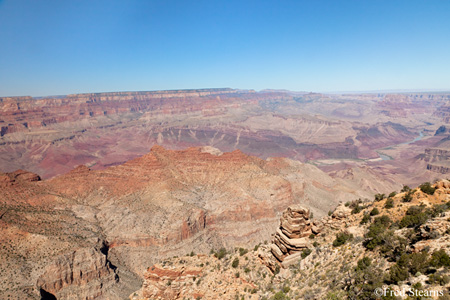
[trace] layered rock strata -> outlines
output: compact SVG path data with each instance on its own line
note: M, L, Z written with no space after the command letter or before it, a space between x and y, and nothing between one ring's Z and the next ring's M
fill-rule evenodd
M310 210L299 205L290 205L283 213L280 219L280 226L277 230L271 247L271 251L276 258L281 262L284 267L296 261L300 258L302 250L312 247L309 241L309 235L320 232L320 227L316 226L310 219Z

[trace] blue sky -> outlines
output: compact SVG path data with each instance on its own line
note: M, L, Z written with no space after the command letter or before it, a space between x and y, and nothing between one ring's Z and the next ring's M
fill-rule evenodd
M450 1L438 0L409 1L381 0L329 1L313 0L307 1L263 0L255 1L233 0L149 1L41 0L0 0L0 96L28 95L37 96L89 92L225 87L260 90L267 88L307 91L352 91L397 89L422 90L450 89Z

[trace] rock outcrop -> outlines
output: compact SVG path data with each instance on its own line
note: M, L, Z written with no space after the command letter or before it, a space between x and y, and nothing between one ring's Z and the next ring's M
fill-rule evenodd
M97 249L82 248L77 250L70 254L63 255L57 258L49 265L45 268L44 272L38 279L36 285L41 292L49 293L53 295L58 299L98 299L102 298L113 299L120 299L120 296L115 296L113 290L118 281L118 277L115 273L114 268L107 260L106 256Z
M180 299L186 296L196 298L204 294L195 291L196 284L195 279L201 275L202 271L202 267L193 267L165 268L159 265L155 265L147 269L144 275L144 283L142 288L136 296L131 295L130 299Z
M293 262L298 261L302 250L312 247L310 241L309 236L313 234L312 227L314 226L317 234L320 231L318 227L314 225L310 219L310 210L299 205L290 205L283 213L280 219L280 226L277 230L272 244L271 245L271 250L273 254L279 261L283 263L283 266L287 266Z

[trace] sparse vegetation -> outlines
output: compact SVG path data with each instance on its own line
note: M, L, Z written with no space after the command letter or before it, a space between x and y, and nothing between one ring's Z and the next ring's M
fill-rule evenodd
M411 191L411 188L408 186L406 185L405 184L401 190L401 192L407 192Z
M379 214L380 213L378 209L377 208L373 208L370 213L370 216L375 216Z
M306 248L302 251L301 256L303 259L310 255L312 251L311 249L307 248Z
M231 267L236 268L239 266L239 259L237 257L233 260L232 265L233 266Z
M214 251L214 256L219 259L220 259L224 258L227 254L227 252L225 248L220 248L219 251L215 252Z
M392 198L388 198L385 203L385 204L384 208L389 209L393 208L394 206L394 200Z
M337 234L335 240L334 240L332 245L335 247L338 247L345 244L346 242L351 240L353 239L353 235L345 232L341 232Z
M413 191L409 190L411 191L409 191L402 197L402 201L405 202L411 202L412 200Z
M432 187L430 183L431 182L426 182L422 184L419 187L421 191L429 195L433 195L436 189L437 188Z
M375 201L380 201L384 199L385 198L385 194L376 194L375 197Z
M371 218L370 214L366 213L365 213L360 223L361 225L366 224L369 222L370 222Z

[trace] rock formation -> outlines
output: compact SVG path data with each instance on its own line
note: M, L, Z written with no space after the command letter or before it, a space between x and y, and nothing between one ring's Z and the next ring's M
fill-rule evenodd
M44 272L38 279L36 285L41 292L49 293L53 295L58 299L98 299L102 298L115 299L122 299L116 295L114 289L118 289L117 283L119 278L115 272L113 267L107 260L106 256L97 249L92 249L82 248L71 253L57 257L50 265L46 266Z
M56 97L0 97L0 170L7 173L21 168L37 173L44 179L67 173L77 165L85 164L95 170L121 164L144 154L154 145L158 144L171 149L182 149L193 146L211 146L223 152L229 152L237 149L264 159L268 157L287 157L302 161L334 159L377 159L376 149L411 140L416 136L418 126L423 124L421 120L417 121L387 116L383 111L391 109L396 101L389 101L389 106L380 108L377 104L384 95L341 95L301 94L284 91L263 91L259 92L229 89L190 90L78 94ZM408 111L415 116L422 116L429 123L431 111L445 98L435 96L423 105L417 95L408 95L409 102Z
M290 205L283 213L280 219L280 226L277 230L272 244L271 245L271 250L274 256L285 266L297 261L300 257L302 250L312 247L309 237L312 233L314 235L312 228L314 227L315 234L321 231L310 219L310 210L299 205Z
M19 295L26 299L34 299L40 290L58 296L79 294L87 288L86 297L94 299L109 289L116 290L121 298L138 289L139 277L148 267L162 259L195 251L206 253L212 248L242 246L250 246L269 239L278 223L278 213L293 203L308 204L317 217L323 215L341 200L357 198L361 195L347 192L352 187L341 180L335 180L314 166L282 158L261 159L236 151L223 153L212 148L190 148L181 151L169 150L156 145L148 154L119 165L100 170L93 170L85 166L78 167L66 174L47 180L39 180L37 175L22 171L0 174L1 189L0 198L0 242L6 246L0 249L0 290L10 289L12 295ZM317 232L309 217L309 209L303 212L306 224L300 229L300 223L296 221L300 213L294 206L283 222L283 237L293 238L288 247L292 252L302 248L295 241L312 232ZM13 273L21 268L26 268L18 276ZM18 269L10 269L9 265L16 265ZM114 281L117 274L119 281Z
M411 202L403 202L404 191L390 198L394 203L394 208L385 208L386 198L378 201L354 202L347 205L361 204L361 210L352 210L343 204L331 215L320 219L325 224L322 231L314 237L314 245L300 257L296 257L289 268L280 268L279 262L272 253L273 245L256 245L253 250L241 249L229 249L221 260L211 253L169 258L160 263L149 268L143 276L144 282L141 288L129 296L130 300L143 300L158 299L165 300L201 298L212 299L293 299L371 299L375 288L398 291L402 289L432 292L430 299L446 299L436 292L440 292L448 296L449 276L450 223L448 219L450 215L450 182L442 179L433 186L437 188L433 195L426 194L417 189L413 190L415 195ZM308 218L308 210L298 205L291 205L283 214L279 232L286 236L292 235L293 239L300 238L308 232L314 232L313 222ZM442 213L429 215L423 220L417 219L413 222L426 222L417 228L399 228L400 220L411 214L407 212L413 207L425 209L438 209ZM366 242L373 238L368 233L376 230L381 239L374 238L380 244L372 250ZM400 260L393 260L391 255L399 255L404 260L414 260L414 268L403 267ZM355 237L336 243L338 236L344 232ZM380 224L381 219L387 227L385 231L379 231L374 224ZM406 276L397 276L400 267ZM371 214L376 207L379 214ZM369 222L360 222L369 216ZM292 245L290 240L284 247ZM389 241L388 247L382 242ZM274 265L266 264L273 261Z

